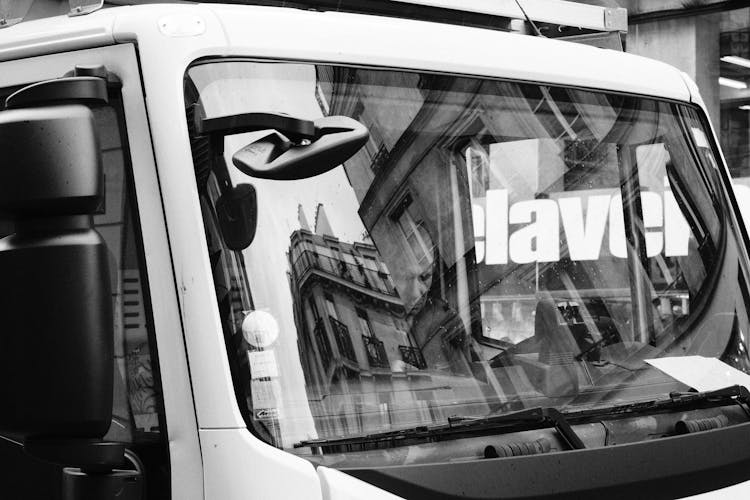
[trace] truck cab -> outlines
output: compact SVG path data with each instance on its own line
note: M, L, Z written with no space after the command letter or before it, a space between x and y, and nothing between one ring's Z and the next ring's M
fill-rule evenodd
M749 243L725 164L696 86L686 75L663 63L600 47L467 25L340 9L319 3L249 2L243 5L181 4L115 6L21 22L0 30L0 145L6 153L0 191L5 237L0 242L0 267L7 278L1 307L9 326L2 336L4 414L0 418L9 466L7 498L100 498L118 488L137 499L551 498L741 496L750 491Z

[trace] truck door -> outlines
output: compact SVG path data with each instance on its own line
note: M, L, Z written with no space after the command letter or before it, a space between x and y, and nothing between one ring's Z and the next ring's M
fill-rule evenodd
M63 77L74 72L107 74L109 104L93 109L101 147L106 190L104 207L94 218L95 228L105 240L109 253L114 319L115 349L113 419L105 440L125 443L132 454L127 454L131 463L123 466L143 469L147 499L195 499L203 497L202 477L194 408L189 382L173 272L167 242L167 236L135 49L133 45L114 46L0 62L0 101L27 84ZM2 498L60 498L60 469L27 456L18 444L0 440L0 461L3 465ZM0 221L0 237L12 233L12 224Z

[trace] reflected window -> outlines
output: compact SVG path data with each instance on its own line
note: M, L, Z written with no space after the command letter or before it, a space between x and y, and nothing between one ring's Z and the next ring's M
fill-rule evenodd
M329 316L335 319L338 319L338 317L335 304L334 305L333 297L330 295L326 294L325 296L325 300L326 310Z
M373 335L370 325L369 319L366 312L358 308L356 311L362 335L369 337L372 337Z
M420 268L425 269L429 267L432 263L433 257L432 253L433 247L430 236L425 226L424 219L417 217L416 219L410 214L409 209L412 203L411 196L407 196L399 207L399 211L393 214L392 217L397 220L400 229L405 239L412 254Z

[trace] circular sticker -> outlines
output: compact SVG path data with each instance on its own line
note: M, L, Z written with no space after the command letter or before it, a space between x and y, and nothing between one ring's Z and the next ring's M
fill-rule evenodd
M245 340L251 345L257 348L265 348L273 344L279 336L279 329L278 324L273 315L265 311L257 310L251 312L246 315L242 323L242 333Z

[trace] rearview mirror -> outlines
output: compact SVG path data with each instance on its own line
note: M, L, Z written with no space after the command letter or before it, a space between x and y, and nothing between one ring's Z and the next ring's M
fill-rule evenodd
M330 116L314 120L314 137L295 142L277 130L270 130L236 152L232 157L233 165L247 175L258 178L281 180L292 180L312 177L327 172L348 160L367 142L369 135L367 128L356 120L343 116Z

